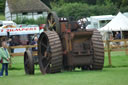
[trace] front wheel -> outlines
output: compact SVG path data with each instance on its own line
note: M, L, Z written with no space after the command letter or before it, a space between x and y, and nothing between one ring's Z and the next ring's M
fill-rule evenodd
M24 57L24 65L25 73L30 75L34 74L34 62L31 51L27 50L26 52L25 50Z

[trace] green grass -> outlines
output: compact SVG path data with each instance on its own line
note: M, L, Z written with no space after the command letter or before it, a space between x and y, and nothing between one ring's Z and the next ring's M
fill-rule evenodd
M39 71L36 71L36 74L33 76L25 75L23 70L13 70L9 71L10 75L8 77L4 77L0 79L1 84L4 85L18 85L16 84L21 85L127 85L128 81L127 82L128 76L128 68L104 68L104 70L102 71L83 71L77 72L79 71L73 72L66 72L55 74L41 75Z
M124 51L120 51L122 52L112 52L111 55L112 66L115 67L128 67L128 55L126 55ZM105 54L105 61L104 66L107 67L108 65L108 60L107 51Z
M54 74L42 75L39 70L38 67L38 65L35 74L36 75L25 75L23 67L23 57L16 57L12 59L13 61L12 70L9 70L9 76L7 77L0 78L0 85L34 85L127 85L128 83L128 56L125 55L125 52L113 52L112 55L112 62L113 66L116 66L113 68L108 68L108 61L107 54L105 54L105 65L104 63L105 68L101 71L83 71L77 70L73 72L65 72L67 71L60 73Z
M5 18L4 14L1 14L0 12L0 20L5 20Z

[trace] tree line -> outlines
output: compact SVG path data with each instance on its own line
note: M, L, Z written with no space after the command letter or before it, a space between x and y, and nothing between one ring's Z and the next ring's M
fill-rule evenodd
M77 19L81 17L86 17L96 15L102 15L111 14L115 15L116 14L120 11L123 12L127 12L128 10L128 0L40 0L43 2L49 7L52 9L50 10L56 11L59 17L67 17L71 16ZM5 1L7 0L0 0L0 13L4 13L5 5Z
M51 3L52 10L56 11L59 17L69 17L71 16L75 18L75 19L79 19L79 18L92 16L99 15L110 15L110 14L114 15L118 13L119 11L124 12L128 12L128 1L126 0L60 0L57 2L55 2L55 0L52 2Z
M51 7L50 4L51 2L58 3L64 1L66 3L72 3L76 2L81 3L85 3L91 5L98 5L96 4L100 5L103 4L107 2L110 2L114 4L115 6L116 4L118 8L120 8L128 5L128 0L40 0L42 1L50 7Z

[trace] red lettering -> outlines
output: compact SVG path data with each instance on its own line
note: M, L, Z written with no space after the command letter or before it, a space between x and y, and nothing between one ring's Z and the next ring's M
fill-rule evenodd
M30 29L26 28L25 27L25 31L28 31Z
M9 32L11 30L7 29L6 32Z
M17 31L21 31L18 29L14 30Z
M33 30L33 28L30 28L30 30Z
M19 31L22 31L22 29L19 29Z
M23 31L23 28L19 28L14 31Z
M12 32L15 30L11 29L8 31Z
M37 30L37 28L34 28L34 30Z
M24 31L24 28L22 28L22 31Z
M1 29L1 33L2 32L5 30Z

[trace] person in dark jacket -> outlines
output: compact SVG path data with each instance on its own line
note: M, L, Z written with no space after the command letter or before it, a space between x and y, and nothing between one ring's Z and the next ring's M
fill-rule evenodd
M115 38L116 39L121 39L121 33L117 32L116 31ZM117 45L120 45L120 42L116 42Z
M31 45L37 45L38 38L36 37L34 37L34 41L32 41ZM37 51L38 50L37 47L35 47L31 49L33 50L31 51Z
M32 41L31 45L37 45L38 38L36 37L34 37L34 41ZM38 56L34 56L34 62L37 63L38 61ZM33 47L32 50L33 51L37 51L39 49L37 47Z
M121 39L121 34L118 32L116 32L115 37L115 39Z

